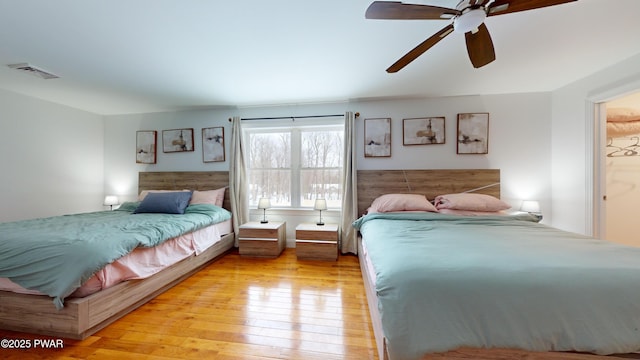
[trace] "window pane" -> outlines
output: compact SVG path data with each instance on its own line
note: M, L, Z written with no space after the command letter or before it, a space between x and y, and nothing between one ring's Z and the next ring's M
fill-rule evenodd
M301 207L313 207L316 198L323 198L327 200L328 207L333 208L337 208L341 207L341 177L342 173L341 169L303 169L301 172Z
M341 208L340 189L343 143L343 128L340 124L329 127L325 125L300 126L297 124L287 128L254 128L249 130L244 134L248 137L247 156L249 187L249 205L254 208L261 197L269 197L273 207L301 207L312 208L316 198L325 198L330 208Z
M314 130L316 131L304 131L301 135L301 166L300 187L301 191L300 198L300 203L302 207L313 207L315 198L325 198L329 207L338 208L341 206L341 175L343 144L343 131L332 130L328 131Z
M272 207L291 206L291 171L287 170L275 169L271 170L267 169L254 169L249 172L249 202L251 207L257 206L258 200L262 197L270 198Z
M256 206L260 197L266 197L270 198L272 206L291 206L291 136L290 132L266 132L264 133L250 133L248 150L249 152L249 189L249 202L250 206Z
M338 168L342 166L343 138L343 131L304 131L301 137L301 168Z
M266 168L290 168L291 155L291 134L288 132L271 132L267 133L251 133L249 137L249 167L253 169Z

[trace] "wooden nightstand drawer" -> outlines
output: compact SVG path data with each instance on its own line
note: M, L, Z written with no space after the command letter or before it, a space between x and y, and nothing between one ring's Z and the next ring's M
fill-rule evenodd
M326 231L302 230L296 230L296 239L307 240L327 240L335 242L339 241L338 240L338 234L337 229L331 229Z
M338 255L337 242L333 241L307 240L296 240L296 254L299 259L308 260L318 260L333 261L337 260Z
M301 224L296 227L296 254L299 259L310 260L322 260L333 261L337 260L338 254L338 226L334 224L328 224L321 226L314 224Z
M240 226L238 238L240 255L244 256L259 257L277 257L284 249L286 245L286 224L283 222L272 222L264 224L257 222L250 222Z
M278 235L279 228L264 228L242 227L241 225L240 230L241 237L252 238L278 239L279 233ZM249 224L244 224L247 225Z

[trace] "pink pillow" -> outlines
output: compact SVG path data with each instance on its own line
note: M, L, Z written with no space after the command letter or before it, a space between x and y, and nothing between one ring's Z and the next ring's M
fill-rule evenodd
M191 199L190 204L210 204L215 205L221 207L223 206L224 197L226 188L224 187L219 189L214 190L200 191L196 190L194 191Z
M435 205L438 210L443 209L469 210L474 211L488 211L490 212L504 210L511 208L511 206L501 200L489 195L469 193L460 193L456 194L439 195L435 199Z
M385 194L375 199L367 211L366 213L408 211L422 211L437 212L438 210L428 201L424 195L416 194Z

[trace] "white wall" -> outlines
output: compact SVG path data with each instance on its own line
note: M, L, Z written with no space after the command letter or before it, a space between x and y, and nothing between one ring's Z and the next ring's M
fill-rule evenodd
M588 113L593 109L588 101L605 101L607 96L617 89L627 89L629 84L638 83L640 79L640 54L635 56L553 92L552 97L552 116L551 135L552 150L551 165L552 177L553 219L551 224L556 227L570 231L591 235L593 231L593 222L591 182L594 175L590 167L592 160L591 149L594 137L588 138L595 119Z
M6 91L0 91L0 130L2 134L0 166L0 221L5 221L100 209L104 193L124 195L123 200L135 198L138 171L201 170L228 170L228 163L202 163L200 131L202 127L225 126L228 153L230 133L229 117L296 116L320 114L340 114L347 110L361 113L360 119L379 117L392 117L392 158L363 158L363 146L358 149L359 169L442 168L501 168L503 177L502 188L503 198L516 207L523 198L540 199L546 222L562 229L589 234L594 226L588 210L590 202L589 143L588 99L608 100L605 95L616 89L626 89L630 83L640 83L640 54L551 93L518 94L387 101L356 101L340 103L221 109L114 116L103 117ZM157 165L135 164L135 131L172 129L192 126L195 130L196 152L165 154L159 151ZM490 112L489 155L455 155L455 133L456 115L460 112ZM444 145L402 147L402 117L446 116L447 140ZM363 121L358 121L359 142L363 136Z
M207 109L190 111L112 116L103 117L9 92L0 92L2 121L0 127L3 134L10 134L0 146L3 168L9 170L1 172L2 221L6 221L102 209L102 197L106 194L120 195L122 200L135 200L138 171L209 170L228 170L231 129L228 119L235 115L245 117L296 116L323 114L341 114L348 110L361 113L358 123L358 144L363 142L363 118L392 117L392 158L363 158L364 145L358 145L358 165L360 169L481 168L501 168L503 177L502 190L504 199L517 208L523 198L540 199L546 222L551 220L550 179L550 94L544 93L456 97L429 99L369 101L304 105L290 105L233 109ZM163 153L159 146L157 165L135 164L135 131L140 130L158 130L160 139L162 129L194 128L196 151L187 153ZM455 155L456 114L460 112L490 112L489 155ZM446 116L447 141L444 145L402 146L402 117ZM225 126L227 161L219 163L202 163L201 127ZM318 212L296 212L271 210L272 220L287 220L290 235L298 222L315 221ZM336 221L338 213L328 211L325 221ZM28 139L39 146L25 146L21 139Z
M0 222L89 211L102 210L104 177L103 176L103 117L94 114L11 92L0 90L0 133L3 137L0 146Z
M551 154L551 97L549 93L522 94L454 97L430 99L367 101L305 105L290 105L233 109L208 109L192 111L113 116L105 117L105 192L119 195L126 200L134 200L137 192L137 172L142 171L186 171L227 170L229 166L229 152L231 129L228 119L233 116L252 117L296 116L328 114L343 114L346 110L360 113L360 118L356 121L358 129L358 169L426 169L449 168L498 168L502 170L502 198L517 208L522 199L536 199L540 201L547 222L551 219L551 175L549 166ZM489 155L456 155L456 134L457 112L490 112ZM442 145L402 146L402 118L446 116L446 143ZM392 117L392 156L388 158L364 158L364 118ZM226 159L224 163L202 163L201 128L213 126L225 126ZM195 128L195 152L179 153L162 153L161 131L176 128ZM136 130L157 130L159 139L157 165L135 164L135 134ZM301 222L316 220L317 212L269 210L270 220L286 220L290 247L293 242L295 225ZM337 213L329 211L324 217L326 222L337 221ZM252 216L258 219L259 213L254 211Z
M534 199L539 200L546 219L551 219L550 176L549 162L551 157L550 146L550 93L528 93L523 94L453 97L418 100L389 101L354 104L354 109L361 109L361 118L392 117L392 158L363 158L363 148L359 149L358 168L363 169L387 169L494 168L501 169L502 182L501 186L502 198L515 207L519 207L522 199ZM490 113L489 150L488 155L456 155L456 136L457 114L465 112L486 112ZM446 116L446 143L442 145L402 146L402 119L421 116ZM361 122L358 129L359 142L362 142L364 129Z
M118 195L121 200L132 201L136 200L138 172L143 171L227 171L229 167L229 152L231 129L228 119L233 114L226 111L214 110L193 111L107 116L105 123L105 193ZM224 126L226 162L205 163L202 160L202 147L201 128ZM194 152L174 153L163 153L162 148L162 131L177 128L194 128ZM137 130L158 130L157 157L157 164L136 164L136 134Z

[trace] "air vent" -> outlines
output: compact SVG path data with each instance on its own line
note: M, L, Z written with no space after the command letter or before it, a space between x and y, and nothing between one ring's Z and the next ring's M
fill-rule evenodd
M8 65L8 67L24 72L43 79L52 79L59 78L59 76L55 75L43 70L31 65L27 63L20 63L18 64L12 64Z

